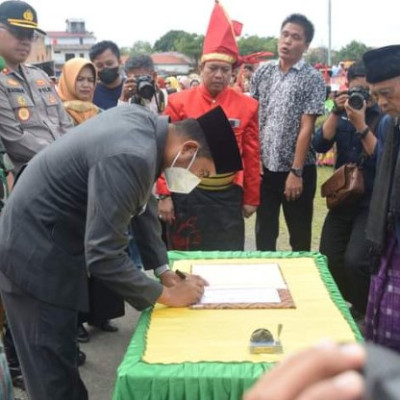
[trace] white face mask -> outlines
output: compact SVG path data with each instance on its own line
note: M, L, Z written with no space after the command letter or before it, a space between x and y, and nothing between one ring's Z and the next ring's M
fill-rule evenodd
M188 194L200 183L201 179L191 172L189 170L193 163L195 159L197 154L197 149L192 159L187 168L174 167L176 161L181 154L181 150L174 159L170 167L166 168L164 171L166 181L169 191L177 193Z

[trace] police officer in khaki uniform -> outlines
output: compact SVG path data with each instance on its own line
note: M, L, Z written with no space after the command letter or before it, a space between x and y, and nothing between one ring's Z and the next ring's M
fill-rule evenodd
M37 153L64 133L73 125L54 89L47 75L41 70L35 67L24 64L30 53L32 44L39 34L46 34L38 28L36 12L30 5L22 1L12 1L1 2L0 9L0 51L7 65L0 74L0 135L9 156L15 167L14 174Z
M5 63L0 68L0 137L10 160L14 166L13 171L15 176L27 162L37 153L73 126L71 121L55 91L48 77L42 70L32 66L24 65L30 53L32 45L38 34L46 34L38 28L36 12L30 5L22 1L5 1L0 4L0 53ZM9 365L15 385L23 385L19 363L10 332L7 325L5 337L5 344ZM79 351L79 359L82 363L86 357L83 353Z

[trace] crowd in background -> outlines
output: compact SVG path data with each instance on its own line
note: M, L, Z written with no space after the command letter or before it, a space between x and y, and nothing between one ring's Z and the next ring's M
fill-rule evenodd
M314 27L304 15L292 14L282 22L278 45L278 60L259 63L242 63L235 40L215 37L214 28L224 26L233 35L229 20L221 18L217 3L205 39L199 69L187 75L158 76L150 55L136 55L129 57L123 66L118 45L110 41L98 42L90 50L90 60L75 58L65 63L58 81L53 83L41 69L24 64L36 31L40 32L35 11L24 2L7 1L0 4L0 54L6 62L0 76L0 114L2 207L11 191L19 190L19 180L32 159L46 156L44 149L62 137L79 134L75 127L84 127L112 109L131 107L133 112L148 112L155 116L166 115L174 123L188 119L196 119L218 106L222 108L234 132L243 168L221 168L231 160L224 160L223 150L212 154L217 174L201 173L192 185L182 178L182 184L173 187L169 182L168 169L157 175L146 207L138 212L125 229L129 257L137 268L153 269L156 277L164 279L170 270L167 262L149 264L146 248L143 244L141 215L152 214L162 227L156 244L160 253L170 250L220 250L243 251L245 244L245 219L254 215L256 220L254 233L257 250L276 252L281 210L288 228L290 246L295 252L310 251L314 199L317 188L317 165L333 165L336 170L347 164L357 164L362 170L365 191L357 199L329 210L321 232L320 252L326 256L328 267L353 316L359 321L366 338L400 352L399 271L399 210L398 165L400 98L399 45L373 50L350 66L339 65L332 69L332 76L345 76L346 87L339 88L327 86L323 71L306 63L302 57L313 39ZM14 384L27 387L33 400L50 398L49 393L72 390L70 399L88 398L77 367L85 362L85 355L77 346L74 355L52 354L48 356L51 364L66 363L58 370L65 379L62 386L54 382L43 383L42 374L48 366L35 367L39 354L33 360L20 318L28 313L13 303L12 294L23 295L28 277L10 268L5 258L6 244L0 250L0 288L6 304L5 349ZM66 341L85 342L90 338L88 326L114 333L118 328L110 321L124 314L123 298L85 269L80 283L88 294L89 311L72 300L56 301L52 297L62 296L58 288L32 288L34 296L59 308L71 308L78 315ZM81 252L82 243L64 243L83 221L71 221L64 226L54 226L51 233L55 241L68 247L69 256ZM190 146L181 150L170 165L171 170L185 151L191 153L191 160L185 171L189 171L198 154ZM32 10L33 22L29 26L19 24L27 7ZM361 96L360 106L352 105L351 96ZM3 232L11 232L10 218L2 226ZM32 252L27 245L21 247L21 253ZM249 392L247 399L263 398ZM76 318L66 312L62 318ZM11 202L4 211L13 209Z

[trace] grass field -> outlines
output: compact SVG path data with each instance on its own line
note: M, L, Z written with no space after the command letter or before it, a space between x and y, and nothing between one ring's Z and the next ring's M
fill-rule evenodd
M321 198L320 193L320 186L332 173L332 167L318 167L317 172L317 186L316 195L314 201L314 215L313 220L312 243L312 250L318 250L319 247L320 235L322 227L327 211L325 199ZM282 251L290 251L289 238L286 224L283 217L283 213L281 213L280 220L280 232L278 241L277 250ZM246 222L246 250L255 250L255 236L254 232L255 216L253 216L248 220Z

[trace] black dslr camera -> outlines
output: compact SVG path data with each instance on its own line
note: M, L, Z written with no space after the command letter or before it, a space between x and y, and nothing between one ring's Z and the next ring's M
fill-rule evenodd
M138 104L142 104L141 99L150 101L155 94L156 90L152 77L148 75L142 75L134 78L134 82L136 83L136 94L130 99L130 103Z
M353 89L349 90L348 91L349 98L348 100L348 104L354 109L358 110L362 109L364 102L365 101L363 100L368 101L370 97L370 94L368 90L362 87L354 87Z

